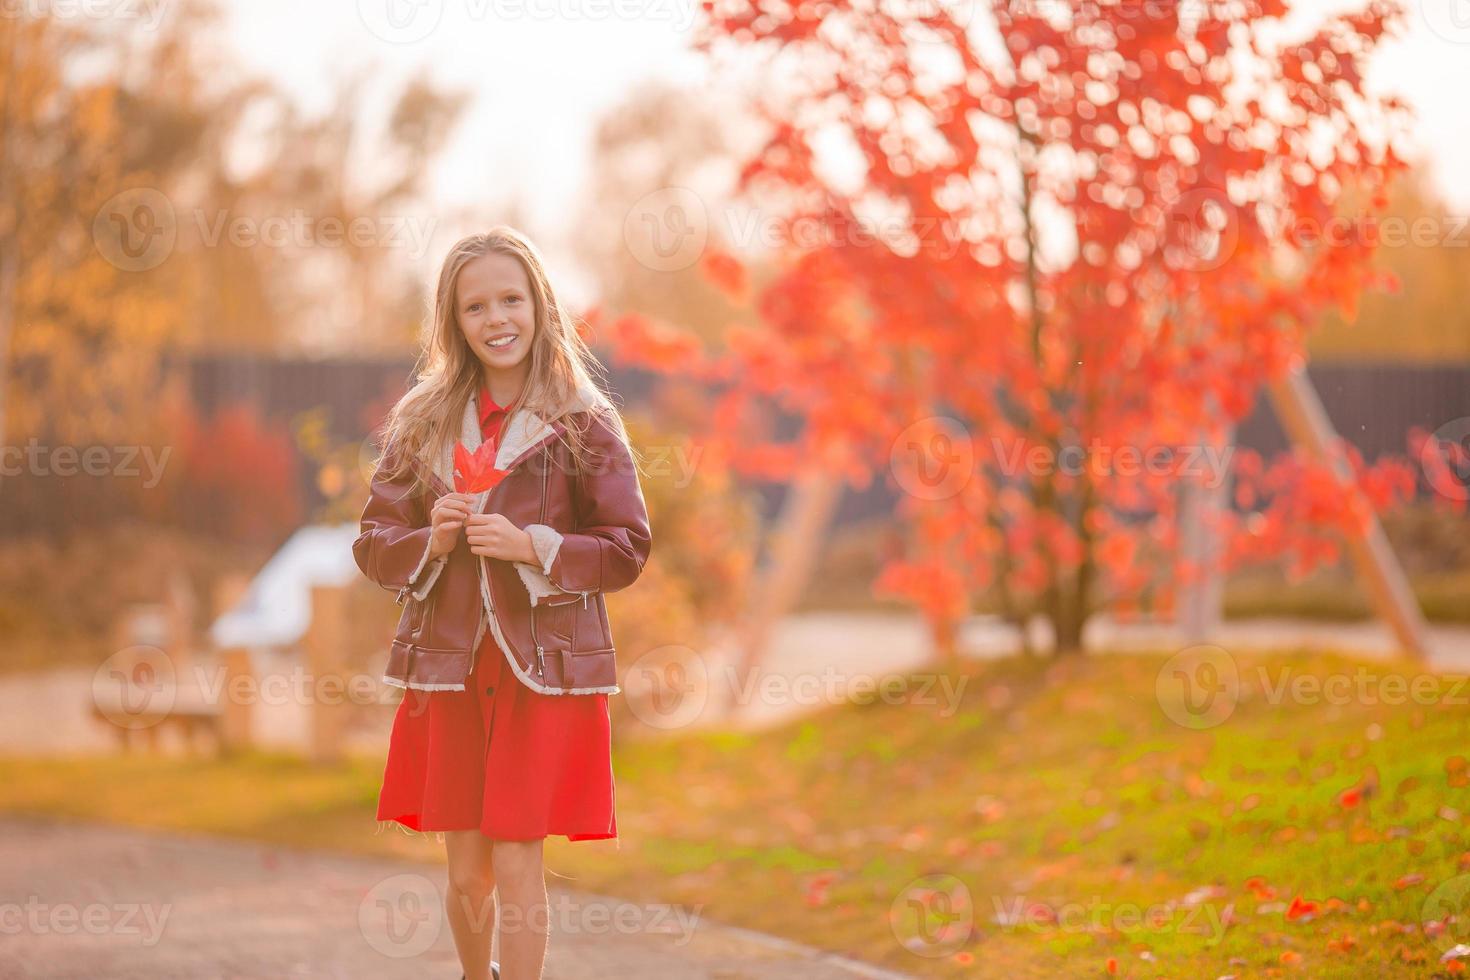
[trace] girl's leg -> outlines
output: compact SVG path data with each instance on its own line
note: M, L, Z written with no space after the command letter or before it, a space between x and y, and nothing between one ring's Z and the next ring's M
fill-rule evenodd
M494 899L496 886L493 842L477 829L445 832L448 873L446 912L466 980L489 980L491 944L496 922Z
M501 967L503 980L541 980L549 929L548 899L543 870L543 839L526 841L496 840L493 847L494 876L498 884L501 914Z

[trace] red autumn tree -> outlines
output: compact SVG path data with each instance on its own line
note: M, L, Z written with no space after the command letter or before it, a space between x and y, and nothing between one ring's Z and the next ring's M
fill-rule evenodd
M980 592L992 589L1015 619L1036 611L1051 620L1060 650L1077 650L1089 611L1149 599L1167 607L1175 584L1198 572L1180 556L1177 499L1182 484L1219 478L1199 449L1223 453L1232 423L1249 411L1260 387L1302 360L1304 334L1333 306L1350 317L1360 290L1375 285L1372 236L1308 235L1351 209L1371 215L1401 163L1391 146L1407 119L1402 105L1363 90L1363 64L1401 12L1376 2L1293 36L1282 0L1008 0L977 0L964 18L933 4L707 0L699 47L716 60L762 58L774 85L761 106L770 136L743 166L738 191L793 232L779 258L779 273L756 297L759 322L731 332L728 349L701 359L707 377L723 382L710 456L763 476L788 476L808 465L836 467L858 484L886 470L901 488L909 552L883 571L879 587L909 595L935 618L958 616ZM1220 517L1229 560L1288 553L1300 568L1332 556L1331 537L1363 520L1362 500L1327 492L1323 465L1289 457L1270 466L1251 460L1235 476L1241 511ZM1403 466L1354 463L1381 506L1409 487ZM778 446L761 436L770 405L803 419L800 438ZM715 282L742 284L722 254Z

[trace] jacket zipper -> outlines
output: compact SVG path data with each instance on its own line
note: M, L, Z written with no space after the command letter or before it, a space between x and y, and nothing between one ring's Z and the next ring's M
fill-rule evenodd
M540 643L536 627L537 616L536 605L532 605L530 618L532 638L536 652L538 677L544 678L544 649ZM549 451L543 454L543 475L539 516L538 523L544 524L546 518L547 502L549 487Z

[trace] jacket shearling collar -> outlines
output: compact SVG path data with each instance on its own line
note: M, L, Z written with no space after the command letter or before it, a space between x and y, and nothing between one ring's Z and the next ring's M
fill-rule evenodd
M547 423L523 405L504 423L494 466L501 470L511 469L530 451L562 428L561 422ZM479 392L478 387L464 407L459 440L471 454L482 444L480 424ZM440 452L434 462L433 473L446 488L453 488L454 442L449 442ZM599 393L592 385L583 383L576 390L573 410L588 410L599 402ZM481 510L488 496L489 490L476 495L475 510Z

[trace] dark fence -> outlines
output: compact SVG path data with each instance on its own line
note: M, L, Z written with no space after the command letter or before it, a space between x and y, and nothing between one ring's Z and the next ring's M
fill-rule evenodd
M235 355L195 357L183 363L191 392L202 418L241 404L253 406L268 426L290 432L307 413L317 413L328 436L337 443L362 441L381 420L384 412L411 383L411 360L314 361ZM1417 366L1321 362L1308 370L1336 430L1369 458L1407 454L1406 434L1414 426L1432 431L1454 419L1470 417L1470 364ZM104 501L98 505L94 488L83 497L93 503L84 505L77 489L63 486L75 478L21 476L0 476L0 536L58 530L63 526L114 519L120 515ZM1239 444L1270 456L1286 448L1286 440L1264 396L1239 429ZM836 516L839 524L891 514L897 493L885 481L875 480L866 490L847 493ZM609 369L609 380L620 404L633 411L646 402L659 379L641 371ZM311 466L299 458L295 473L307 514L323 501ZM768 485L755 487L769 512L778 505L784 488ZM795 419L777 428L779 438L792 434Z

